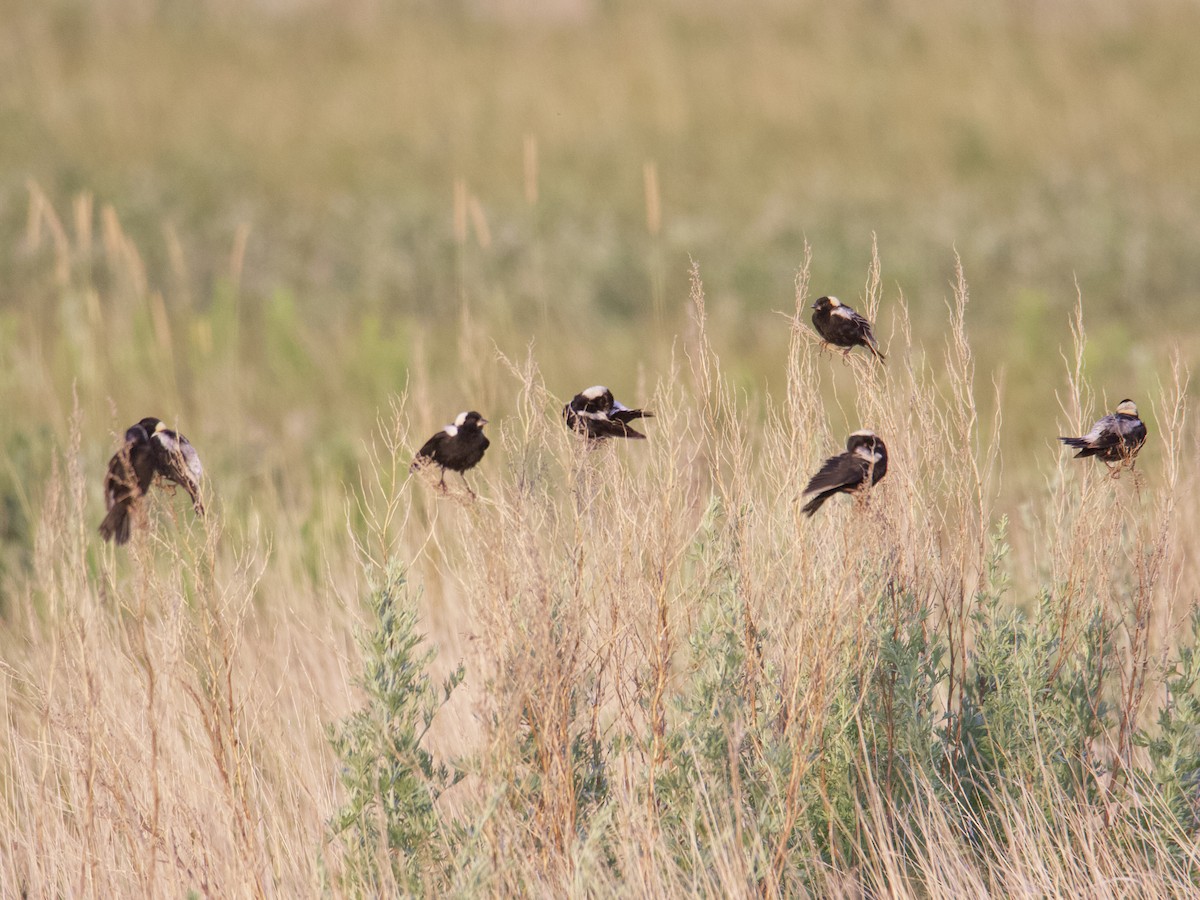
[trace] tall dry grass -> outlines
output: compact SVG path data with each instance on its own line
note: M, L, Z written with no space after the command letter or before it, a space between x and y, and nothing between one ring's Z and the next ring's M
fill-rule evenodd
M20 487L27 551L4 569L1 880L8 894L270 896L373 893L726 895L1182 895L1195 892L1196 683L1189 681L1187 616L1197 595L1195 429L1186 418L1187 367L1163 355L1158 395L1141 399L1152 438L1135 471L1117 477L1049 446L1054 435L1079 431L1118 400L1088 384L1082 304L1057 390L1063 414L1020 461L998 456L1003 421L978 412L999 387L975 367L968 286L961 265L947 295L943 345L916 342L905 297L886 290L877 253L868 264L860 307L896 321L887 364L823 354L808 327L809 262L798 273L780 397L745 391L721 361L699 264L693 266L681 333L617 393L655 409L648 442L585 447L562 426L558 410L580 384L547 380L535 344L520 354L500 350L487 314L464 308L453 365L493 406L493 450L470 477L480 497L438 497L406 468L413 450L442 419L447 401L434 364L411 365L409 389L377 409L349 400L338 408L354 437L336 458L307 439L312 423L267 419L270 393L245 390L286 372L286 349L309 333L281 308L248 343L236 302L174 319L139 273L137 251L110 214L99 249L84 251L86 227L65 228L39 206L29 237L54 243L53 314L30 307L12 326L28 339L6 357L6 376L50 410L33 462L8 449L9 471L32 475ZM131 407L159 396L192 411L182 425L209 464L213 514L197 522L180 498L156 491L147 528L123 551L99 543L100 473ZM863 503L839 497L810 521L799 512L805 478L858 427L872 427L889 445L889 474ZM1004 471L1030 465L1045 481L1006 523L995 509ZM354 377L333 364L317 378L279 384L277 397L350 393ZM387 611L413 607L438 656L426 667L403 620ZM443 705L436 686L462 662L466 678ZM338 734L358 748L363 777L332 746ZM121 379L134 386L117 408L104 391ZM410 785L401 804L379 773ZM393 737L420 735L401 755Z

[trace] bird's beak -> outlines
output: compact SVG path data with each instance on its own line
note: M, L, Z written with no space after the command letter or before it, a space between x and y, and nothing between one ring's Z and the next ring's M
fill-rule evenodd
M484 426L484 425L488 424L488 420L486 419L480 418L479 423L480 427Z
M818 304L814 302L811 306L810 308L814 310L818 309Z

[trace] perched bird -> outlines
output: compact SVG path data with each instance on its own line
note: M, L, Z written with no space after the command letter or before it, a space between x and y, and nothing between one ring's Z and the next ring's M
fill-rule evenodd
M1118 405L1114 413L1105 416L1095 423L1090 432L1082 437L1060 437L1060 442L1079 451L1074 458L1097 456L1106 463L1119 463L1130 460L1131 466L1147 438L1147 428L1138 416L1137 406L1132 400L1124 399Z
M886 359L880 351L869 321L853 309L832 296L824 296L817 299L811 307L814 311L812 321L815 329L824 342L844 349L844 354L848 355L852 348L860 345L865 347L881 361Z
M887 452L883 441L870 430L858 430L848 436L846 452L827 459L805 488L804 494L819 492L801 510L811 517L826 500L838 493L852 493L874 485L883 478L887 471Z
M595 385L578 394L562 410L568 428L592 440L601 440L612 437L645 439L645 435L632 428L629 423L637 419L655 417L652 412L629 408L615 400L611 391L603 385Z
M158 418L148 416L126 430L124 446L110 459L105 480L105 497L107 513L99 528L102 538L122 545L129 540L131 532L131 515L138 501L148 491L156 476L160 476L183 487L190 496L197 514L204 515L204 510L199 493L199 482L203 471L198 455L186 437L170 429Z
M460 412L453 424L446 426L426 441L416 455L409 470L414 471L432 462L441 467L440 489L445 491L445 470L457 471L466 486L464 472L479 463L490 443L482 430L487 421L476 411ZM468 494L475 495L467 484Z

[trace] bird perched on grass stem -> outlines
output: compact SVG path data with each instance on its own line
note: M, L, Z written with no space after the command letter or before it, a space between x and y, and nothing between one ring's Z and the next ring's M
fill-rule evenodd
M814 311L812 318L813 325L823 342L842 348L846 357L854 346L865 346L879 361L885 361L885 356L879 349L870 322L864 317L835 297L824 296L817 299L811 307Z
M483 427L488 422L476 411L460 412L453 424L446 426L426 441L414 458L410 471L415 471L432 462L441 467L440 490L446 492L445 475L447 470L458 472L471 497L476 496L466 481L464 473L479 463L490 443L483 433Z
M594 385L576 395L563 409L563 416L569 428L591 440L597 441L612 437L645 439L645 435L632 428L629 423L637 419L654 417L654 413L640 409L632 409L616 401L611 391L603 385Z
M170 429L158 418L148 416L126 430L124 446L111 458L105 479L105 497L107 513L98 530L104 540L114 540L118 544L125 544L131 536L131 517L141 497L147 493L157 475L183 487L190 497L197 514L203 515L204 510L199 493L199 482L203 472L198 455L186 437Z
M1060 437L1060 442L1079 451L1074 458L1097 456L1107 464L1129 462L1132 469L1135 458L1147 439L1147 428L1139 417L1136 404L1130 399L1120 401L1113 414L1105 416L1095 423L1090 431L1082 437Z
M813 476L803 494L817 493L801 510L811 517L825 501L838 493L853 493L874 485L883 478L887 471L887 452L883 441L870 430L858 430L849 435L845 452L826 460L817 474Z

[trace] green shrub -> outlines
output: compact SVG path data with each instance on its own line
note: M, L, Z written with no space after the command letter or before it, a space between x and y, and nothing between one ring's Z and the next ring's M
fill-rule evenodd
M330 824L332 835L345 847L345 886L351 893L370 896L391 885L411 893L426 893L436 885L446 854L447 833L434 806L439 794L460 778L420 745L438 711L464 677L462 665L435 691L427 671L435 651L422 648L423 637L417 630L418 615L408 593L406 571L392 562L370 595L371 625L360 638L364 665L361 683L367 698L364 706L330 731L330 740L341 762L341 780L347 797Z

